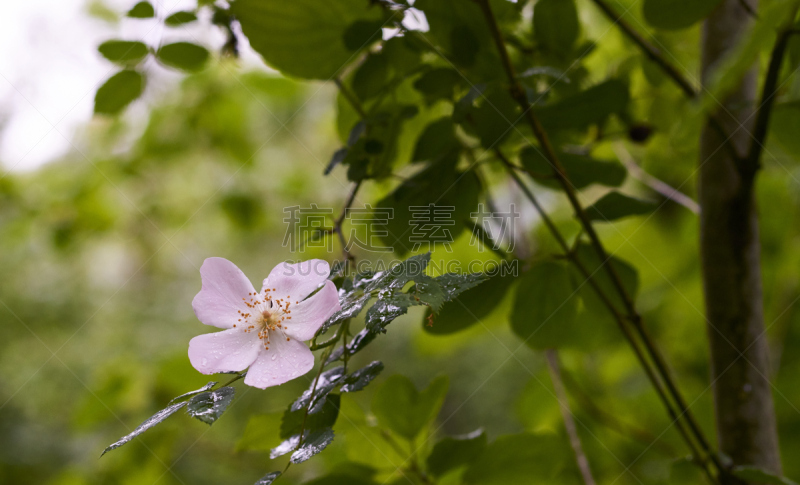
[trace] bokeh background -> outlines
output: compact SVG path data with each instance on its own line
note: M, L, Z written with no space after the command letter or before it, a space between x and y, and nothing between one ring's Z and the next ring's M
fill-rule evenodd
M123 19L129 3L75 0L68 2L9 2L0 22L0 403L0 482L11 484L195 484L250 483L285 462L270 463L268 449L278 443L276 433L246 433L249 420L278 423L281 410L308 385L307 378L264 391L239 385L233 405L213 427L179 415L123 448L99 459L100 451L178 395L208 382L190 366L186 353L189 338L208 330L195 319L190 302L200 286L199 267L207 256L230 258L256 283L285 258L339 257L319 249L293 254L284 246L286 207L313 203L339 211L350 188L342 173L322 174L340 140L336 128L336 89L332 84L294 82L268 70L244 44L238 60L215 57L204 71L187 77L151 65L146 95L118 118L92 117L94 90L114 69L95 50L104 39L134 35L147 40L172 35L158 26ZM483 426L491 438L524 430L564 435L561 418L542 354L529 350L508 330L506 301L480 325L449 337L424 333L421 312L413 312L394 323L389 333L357 357L361 364L380 357L386 367L383 377L402 372L422 388L436 375L448 374L451 387L432 434L465 434ZM620 339L596 352L562 352L564 372L583 442L597 475L611 478L607 483L693 483L698 479L678 457L686 453L629 349ZM643 284L638 304L675 368L687 396L709 435L713 435L702 299L697 260L697 215L683 207L668 203L652 217L632 219L601 229L611 249L638 268ZM800 386L800 304L795 304L800 283L800 169L793 154L792 136L772 136L758 194L761 212L767 323L773 352L774 387L786 476L800 475ZM674 87L635 89L649 73L638 69L618 32L609 32L591 60L605 72L630 72L638 115L654 124L657 131L646 148L622 142L619 153L631 153L647 170L693 197L699 123ZM346 397L335 443L314 460L290 470L286 483L302 483L331 470L361 462L388 471L403 461L381 438L368 411L372 390ZM697 28L662 38L687 67L696 66ZM518 231L536 252L545 253L553 245L520 199L523 215ZM436 250L435 260L491 258L471 247L467 234L456 242L453 253ZM214 52L221 48L225 36L201 22L192 33ZM397 183L391 179L365 187L355 205L376 201ZM559 198L547 200L565 230L576 230ZM520 198L499 176L492 191L506 203ZM607 23L590 15L583 20L599 35L609 29ZM358 258L388 257L355 251ZM422 128L411 124L410 137Z

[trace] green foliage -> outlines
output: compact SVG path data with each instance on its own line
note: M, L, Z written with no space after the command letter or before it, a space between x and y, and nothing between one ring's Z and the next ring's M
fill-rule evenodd
M565 480L565 466L569 457L568 445L560 438L549 435L520 434L501 436L491 443L479 457L471 462L463 477L464 484L496 485L512 483L527 483L532 476L543 483L575 483L570 480Z
M569 269L564 262L539 262L520 278L510 318L511 327L517 336L527 345L535 349L557 348L574 346L587 339L591 340L590 332L586 329L576 325L580 301L570 279Z
M141 1L137 3L128 11L127 16L133 18L151 18L155 16L155 12L153 7L151 3L147 1Z
M202 69L209 57L209 53L204 47L194 44L186 42L178 42L161 46L156 53L156 58L165 65L171 67L186 71L196 71Z
M145 82L145 77L139 72L132 70L123 70L108 79L97 91L95 96L94 109L94 113L112 115L117 113L140 96L144 88Z
M643 14L646 21L651 25L657 28L671 30L687 28L700 21L710 14L716 6L720 4L722 0L644 0L643 9Z
M502 275L498 272L486 281L476 288L466 290L463 294L455 298L451 302L444 305L439 313L434 315L433 310L429 309L422 321L422 327L426 332L436 335L446 335L460 331L479 323L499 305L509 291L515 280L513 275Z
M225 411L232 401L235 393L235 388L229 386L217 389L213 391L200 393L193 396L189 401L187 407L187 413L191 416L210 425L214 423Z
M107 59L118 64L129 65L135 65L147 56L150 50L143 42L115 40L111 40L101 43L97 50Z
M268 64L290 76L312 79L332 79L362 49L370 43L380 39L383 15L379 7L367 8L366 0L335 0L321 3L311 0L285 2L278 0L238 0L232 4L231 11L238 18L251 45L264 59Z
M545 51L560 57L564 57L570 54L580 34L580 26L576 7L573 0L540 0L535 4L533 17L535 38L538 43Z
M589 219L593 221L608 222L631 216L647 214L656 209L656 204L652 202L631 197L616 191L611 191L586 209L586 213Z
M572 187L576 189L582 189L592 184L598 184L611 187L616 187L622 184L628 174L626 170L618 161L607 161L594 159L589 156L564 152L558 153L559 161ZM561 189L561 185L553 177L553 168L550 162L544 155L539 148L531 146L523 149L519 154L522 165L536 181L549 188Z
M469 464L483 453L487 445L487 437L484 430L480 429L463 436L446 437L436 443L426 461L428 471L434 476L440 476L456 468Z
M165 25L172 27L180 26L197 20L197 17L195 13L190 11L180 11L172 14L167 17L164 21Z
M407 377L400 375L395 375L388 378L376 391L372 403L372 410L381 424L405 439L412 440L421 432L438 413L443 403L448 386L449 379L445 376L441 376L432 380L428 387L420 392Z
M612 114L623 115L627 109L630 100L627 86L620 80L612 79L591 87L576 94L535 110L545 128L552 130L583 130L593 124L604 123Z

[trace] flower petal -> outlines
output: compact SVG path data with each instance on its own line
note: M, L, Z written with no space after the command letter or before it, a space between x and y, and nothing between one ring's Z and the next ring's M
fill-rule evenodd
M262 290L275 288L275 292L269 292L273 299L281 298L288 301L290 296L292 301L301 301L325 282L330 273L330 266L325 260L314 259L295 264L283 263L277 265L270 273L268 277L264 280Z
M291 320L284 321L285 329L285 333L292 338L303 341L310 340L319 328L332 314L341 309L337 291L333 282L327 281L321 290L306 300L302 301L297 305L290 305L291 315Z
M232 371L242 371L254 362L263 348L262 343L255 332L246 333L238 328L223 331L200 335L190 340L188 353L191 363L195 369L204 374L209 374Z
M224 258L207 258L201 268L202 287L200 292L196 295L192 303L193 308L198 319L204 324L226 329L232 328L239 317L237 310L247 311L248 309L244 304L243 298L249 298L249 293L256 293L252 284L237 266Z
M245 384L263 389L272 386L279 385L305 374L314 367L314 356L305 344L294 339L288 340L279 332L271 332L269 349L261 352L256 360L249 369L245 378Z

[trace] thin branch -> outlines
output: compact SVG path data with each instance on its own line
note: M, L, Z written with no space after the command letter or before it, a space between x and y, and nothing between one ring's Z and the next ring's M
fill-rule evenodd
M787 23L781 28L772 51L766 76L757 108L756 118L748 152L742 163L743 176L752 178L761 166L761 157L768 130L771 112L775 102L781 66L791 37L795 33L793 26L798 7L797 1L787 17Z
M346 201L338 218L334 222L333 232L337 234L339 240L341 245L343 254L346 262L354 261L355 257L350 252L347 246L347 244L342 231L342 226L347 214L347 210L350 209L363 182L361 181L355 183Z
M700 205L690 197L650 174L640 167L635 161L630 153L623 144L619 143L614 146L615 154L633 177L671 201L683 206L695 214L700 214Z
M575 424L573 414L570 408L567 394L565 390L561 376L558 354L556 350L552 349L548 349L545 353L549 372L555 393L560 405L560 409L569 440L575 456L577 464L584 482L587 485L595 485L595 481L592 475L588 459L585 454Z
M593 248L598 255L616 290L623 301L628 317L636 330L656 368L678 407L679 413L676 418L685 418L692 432L705 455L709 457L717 469L722 472L723 468L696 421L676 385L673 377L663 357L642 325L642 318L637 312L630 296L625 288L617 271L611 264L606 264L610 258L585 211L577 197L574 187L569 180L547 135L538 119L535 115L524 91L518 80L493 12L488 0L477 0L482 9L510 84L509 91L512 98L520 105L523 115L530 126L567 197ZM700 454L695 456L705 465L708 461ZM671 406L665 401L668 411L673 414ZM704 466L705 470L713 480L713 474Z
M676 67L666 60L661 51L649 42L641 35L626 21L604 0L592 0L611 20L617 26L635 43L640 47L647 57L660 66L663 71L668 75L689 98L694 98L698 95L697 91L692 85L690 81L684 77Z
M345 86L341 80L337 76L334 81L340 91L345 98L357 112L361 118L363 120L367 118L367 115L360 103L354 94Z

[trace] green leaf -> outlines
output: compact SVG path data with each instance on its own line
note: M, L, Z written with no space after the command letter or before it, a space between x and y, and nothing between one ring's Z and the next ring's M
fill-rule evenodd
M201 388L197 390L188 392L184 394L178 396L172 399L168 404L169 405L200 393L207 391L218 383L214 381L209 382Z
M575 346L582 335L586 333L586 329L577 328L576 321L580 301L571 283L569 271L565 263L545 261L536 264L520 278L520 282L517 288L510 318L512 330L525 344L534 349L543 349Z
M611 115L624 113L629 102L628 86L619 80L612 79L592 87L575 95L562 99L555 103L539 108L534 109L546 129L553 130L582 130L593 124L604 122Z
M313 431L333 426L338 418L340 399L339 394L328 394L325 403L319 412L305 416L305 409L292 410L292 405L285 411L282 420L280 430L280 438L285 439L298 436L303 426L303 422L305 418L305 431Z
M98 50L105 58L115 63L128 65L137 63L147 56L149 51L148 47L143 42L115 40L109 40L99 45Z
M365 39L380 40L383 11L378 5L371 7L366 0L333 0L322 2L315 0L295 0L288 2L281 0L238 0L231 5L231 11L238 19L251 45L264 59L271 66L290 76L313 79L330 79L338 73L351 61L356 59L357 50L364 47Z
M570 54L580 32L580 26L576 7L573 0L540 0L535 4L533 18L535 38L539 45L546 51L562 56Z
M144 88L145 80L144 76L137 71L129 70L123 70L108 79L98 90L95 96L94 112L102 114L116 114L141 95Z
M605 266L610 264L620 278L623 287L634 302L639 288L639 278L635 267L612 255L607 261L601 261L596 252L589 244L579 243L575 249L575 255L618 311L625 313L625 307L622 298L619 294ZM610 328L614 323L608 309L593 289L586 281L586 277L573 267L573 277L576 281L576 286L579 290L586 312L595 322L598 327L602 324Z
M431 248L435 245L454 241L465 228L461 221L467 220L476 209L481 188L479 180L473 171L460 172L454 168L455 160L449 157L427 167L402 183L392 192L376 204L377 207L394 209L394 217L385 225L375 225L376 231L385 231L381 238L383 242L401 256L427 246ZM430 208L431 204L440 210L450 211L436 215L438 220L452 221L452 224L441 224L439 229L419 223L420 217L413 217L425 215L426 207Z
M667 30L675 30L689 27L707 17L722 0L644 0L643 11L643 15L646 21L654 27Z
M626 168L617 161L607 161L595 159L588 156L564 152L558 152L558 158L573 188L580 189L592 184L598 184L613 187L620 186L627 176ZM520 151L520 160L523 166L538 183L554 189L562 189L561 184L554 179L553 172L550 163L538 148L530 146Z
M132 9L128 11L127 16L133 18L150 18L154 17L155 13L153 6L149 2L145 1L141 1L134 5Z
M369 383L377 377L384 368L383 362L378 361L373 361L368 365L348 375L344 380L340 389L342 393L359 391L366 387Z
M388 378L374 395L372 403L372 410L382 425L408 440L412 440L434 419L442 405L448 388L448 379L445 375L435 378L425 390L419 392L414 385L407 377L400 375L395 375Z
M435 477L441 476L448 472L461 466L466 465L478 458L485 449L487 445L487 437L484 429L479 429L464 436L446 437L436 443L426 461L428 472Z
M347 353L351 356L363 349L367 345L377 336L377 332L371 332L368 328L364 328L359 333L355 335L347 346ZM332 353L327 362L329 364L342 358L344 354L344 349L341 346Z
M324 450L334 439L334 431L330 428L326 428L308 433L300 447L292 455L290 459L291 463L296 464L305 461Z
M460 331L478 323L485 317L491 313L504 298L514 280L514 275L501 275L497 273L479 286L468 290L455 298L451 302L444 304L440 312L431 318L433 311L429 309L422 321L424 331L434 335L446 335Z
M270 485L281 475L281 471L276 471L267 474L255 483L254 485Z
M423 302L432 308L433 312L439 312L443 304L452 300L465 291L475 287L488 280L488 276L482 273L462 274L448 273L435 278L418 282L412 290L417 297Z
M452 100L455 94L456 89L463 81L462 75L455 70L450 68L434 68L423 73L413 84L414 89L422 93L427 103L432 104L442 99L447 100Z
M133 431L116 442L110 445L102 452L101 456L110 451L124 445L129 442L134 438L139 435L158 424L162 422L170 416L188 404L187 402L179 402L161 410L143 422Z
M161 46L156 53L156 56L159 61L168 66L186 71L196 71L202 68L209 58L209 52L204 47L194 44L186 42L178 42Z
M195 21L197 17L195 13L191 11L179 11L168 16L165 20L165 25L173 27L178 26Z
M451 117L443 117L428 124L417 140L412 159L412 161L416 161L435 160L457 149L459 145L455 135L455 127Z
M616 191L611 191L598 200L592 205L585 209L587 215L590 220L595 221L608 222L631 216L647 214L656 209L657 205L652 202L639 199L628 196Z
M472 110L472 120L474 121L476 134L480 139L482 146L488 149L493 147L502 142L515 132L514 126L520 121L520 113L518 104L513 100L505 89L498 89L487 94L478 107Z
M250 417L243 433L236 446L236 451L270 451L280 441L279 434L281 419L281 413L272 413L274 414L256 415Z
M370 99L380 93L385 87L389 74L389 66L386 57L379 53L374 53L369 55L365 61L358 67L354 74L352 82L352 88L357 97L363 101Z
M483 453L470 463L462 478L464 484L497 485L532 483L574 483L574 480L562 481L559 476L570 459L568 445L559 437L548 435L535 435L526 433L522 434L502 436L487 446Z
M797 485L797 483L785 477L778 476L766 471L755 467L743 466L737 466L732 469L732 474L736 477L747 482L769 485Z
M206 392L196 395L189 400L186 413L210 425L214 423L225 411L232 401L235 393L235 388L229 386L220 388L210 392Z
M365 324L366 328L373 332L386 332L385 327L400 316L406 314L409 307L423 304L420 300L412 294L404 293L400 290L390 289L381 292L377 301L368 311L365 317Z
M290 407L291 412L308 409L309 414L315 414L322 411L327 401L327 396L340 382L344 374L344 367L340 366L321 373L316 383L316 388L312 382L311 387L302 394L298 399L294 401Z

